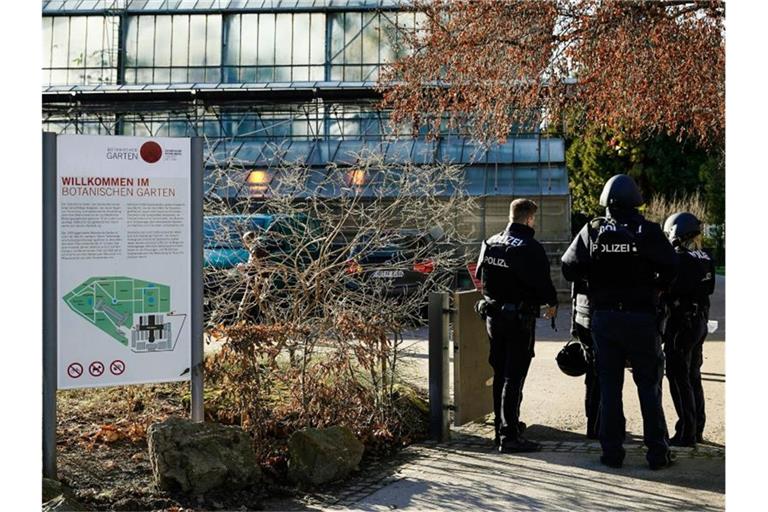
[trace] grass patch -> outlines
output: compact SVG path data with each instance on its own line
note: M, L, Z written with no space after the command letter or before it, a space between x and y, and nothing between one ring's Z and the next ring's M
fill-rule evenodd
M725 276L725 266L717 266L716 269L716 274L718 275Z

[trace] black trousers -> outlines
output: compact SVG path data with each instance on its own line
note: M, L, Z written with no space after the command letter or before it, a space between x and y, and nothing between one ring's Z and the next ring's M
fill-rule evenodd
M706 417L704 403L704 397L700 370L703 363L703 343L707 333L707 316L705 312L693 313L674 309L670 315L664 337L666 360L666 372L674 405L678 418L675 427L675 436L683 443L695 442L697 437L703 433Z
M503 313L490 316L485 320L490 343L490 351L489 362L494 371L493 386L494 418L496 433L501 441L518 439L517 428L523 394L523 388L534 352L535 320L534 316L523 316Z
M596 363L594 355L594 342L592 338L591 330L575 322L576 336L585 348L592 364L585 375L585 413L587 420L587 435L591 437L597 437L599 432L600 414L600 389Z
M644 442L648 450L646 457L651 464L665 462L668 451L668 435L662 405L662 384L664 360L655 314L649 313L596 310L593 314L591 327L596 351L599 383L601 391L601 418L599 436L604 456L614 459L623 460L625 453L623 446L625 427L622 396L626 359L632 363L632 373L638 392L643 420L643 432Z

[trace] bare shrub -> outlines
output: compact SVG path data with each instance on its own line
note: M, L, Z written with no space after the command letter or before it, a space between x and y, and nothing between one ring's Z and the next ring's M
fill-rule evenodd
M220 220L220 230L208 236L234 245L248 248L249 259L231 268L206 268L206 306L209 331L223 343L221 350L207 359L208 380L216 391L216 406L222 419L241 423L259 440L284 438L299 427L343 424L352 428L367 444L386 446L415 434L400 404L403 394L398 363L403 331L424 322L421 314L430 292L450 288L455 271L467 263L462 248L470 242L458 230L459 220L473 208L473 201L463 193L461 168L446 164L391 163L372 151L354 155L349 166L330 165L322 170L286 159L277 147L272 165L249 192L229 201L212 193L205 207L209 219L229 219L241 214L264 220L260 227L246 221L233 232ZM219 169L214 190L248 187L248 170ZM273 451L268 442L260 448L265 456Z
M706 218L707 210L705 201L699 192L695 193L669 196L658 194L653 195L645 208L645 215L648 219L663 225L665 221L670 215L680 212L688 212L693 214L703 222Z

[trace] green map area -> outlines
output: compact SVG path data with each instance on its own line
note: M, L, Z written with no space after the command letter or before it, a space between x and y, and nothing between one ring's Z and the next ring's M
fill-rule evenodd
M63 297L67 305L77 314L126 346L129 346L128 335L133 326L134 314L142 314L165 313L170 311L170 290L169 286L138 279L113 276L115 277L93 277L84 282Z

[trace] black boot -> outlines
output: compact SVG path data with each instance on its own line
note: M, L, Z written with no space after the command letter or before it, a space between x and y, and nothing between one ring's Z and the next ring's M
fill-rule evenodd
M683 447L696 447L696 440L692 439L684 439L677 435L674 435L669 441L670 446Z
M623 462L623 458L614 457L610 457L603 455L600 458L600 462L605 465L612 468L618 469L622 467Z
M512 453L535 452L541 450L541 446L538 442L530 441L520 436L516 439L504 439L499 446L499 453Z
M670 467L676 462L676 455L669 450L666 455L662 460L649 462L649 466L651 470L658 470Z

